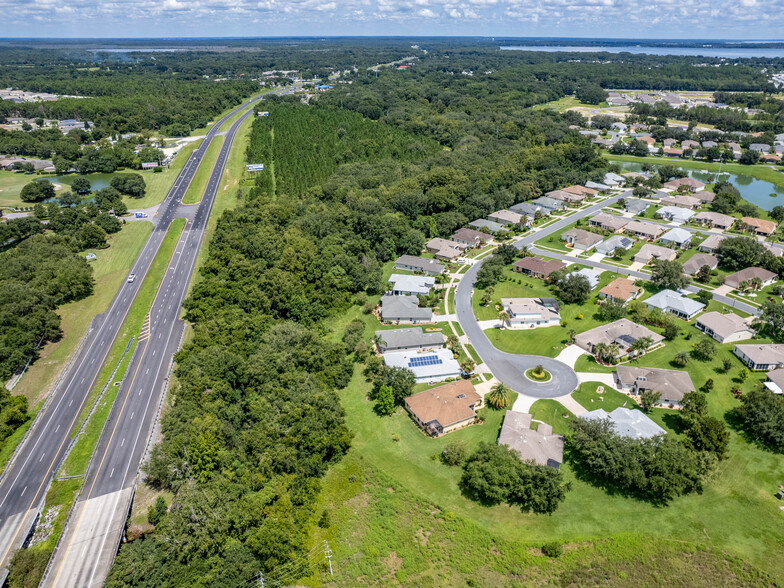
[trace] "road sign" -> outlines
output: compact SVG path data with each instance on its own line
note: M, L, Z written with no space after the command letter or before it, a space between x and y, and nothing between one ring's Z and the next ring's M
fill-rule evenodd
M245 166L248 172L256 172L263 171L264 169L264 164L250 164Z

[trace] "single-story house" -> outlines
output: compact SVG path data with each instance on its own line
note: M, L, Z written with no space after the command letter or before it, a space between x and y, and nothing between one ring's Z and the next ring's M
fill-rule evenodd
M431 351L422 352L418 351L404 351L388 352L383 354L384 363L390 367L398 367L408 369L413 373L417 383L439 382L451 378L458 378L462 376L462 371L458 362L454 357L452 350L445 348L441 348Z
M697 199L704 204L711 203L715 197L715 193L711 191L702 190L692 194L693 197Z
M776 222L756 218L754 217L744 217L740 220L749 226L753 229L755 234L765 236L769 236L775 232L777 226Z
M702 142L702 148L707 149L718 146L718 143L714 141L707 140Z
M734 346L734 352L752 371L767 371L777 369L784 367L784 344L743 344Z
M709 226L716 229L726 230L732 227L735 221L735 218L725 214L709 211L704 211L696 214L692 220L701 224Z
M698 245L698 250L709 253L713 253L717 250L719 245L726 237L722 235L711 235Z
M388 296L386 295L381 297L381 310L380 312L382 321L393 323L406 323L411 324L428 323L432 322L432 310L429 308L420 308L418 305L418 298L411 296Z
M703 266L707 266L712 270L716 268L718 264L718 258L713 255L705 253L696 253L683 264L683 270L686 275L695 275Z
M609 413L603 409L597 409L583 414L579 417L588 420L608 420L612 423L614 432L620 436L635 439L645 439L667 434L665 430L657 424L640 410L622 407L618 407Z
M760 161L764 163L773 164L777 164L781 162L781 157L776 154L760 154Z
M599 291L599 298L608 298L625 303L637 297L642 292L642 288L636 286L634 281L620 276L612 281Z
M557 303L553 304L547 301L552 299L528 298L505 298L501 300L501 304L504 309L509 315L508 325L512 328L524 328L529 329L541 327L559 326L561 319Z
M536 278L546 279L552 273L565 267L566 264L557 260L545 260L539 257L531 256L519 260L513 264L512 270Z
M510 207L510 210L519 214L527 217L531 219L535 218L537 211L540 212L541 216L545 216L549 215L550 211L539 206L534 205L528 202L522 202Z
M378 343L379 351L383 353L390 351L405 351L434 349L443 347L445 339L441 332L425 332L420 328L413 328L393 329L378 331L375 332Z
M665 148L668 147L673 147L677 145L677 140L672 138L665 138L662 142L662 143Z
M459 243L455 241L435 237L426 242L425 246L425 250L430 253L435 254L445 249L457 249L462 250L468 247L463 243Z
M681 158L684 152L683 149L672 147L662 147L662 153L664 156L676 158Z
M532 419L532 414L511 410L506 412L497 444L506 446L516 451L523 461L529 462L558 469L563 461L564 437L553 433L552 425L539 422L536 430L531 429Z
M565 191L566 190L556 190L545 193L545 197L550 199L557 200L569 204L576 204L584 200L584 196Z
M606 173L603 179L603 183L613 188L617 188L624 184L625 184L626 178L612 172L608 172L610 173Z
M647 264L654 259L660 260L671 261L675 260L677 256L677 251L667 247L646 243L642 247L634 256L634 261Z
M425 258L409 255L403 255L395 261L395 269L400 269L404 270L421 272L425 274L434 276L440 274L445 270L445 266L433 259Z
M763 268L757 267L750 267L726 276L725 283L734 289L739 287L742 282L750 282L756 278L762 281L762 288L771 285L777 280L777 274Z
M391 285L389 294L396 296L420 296L418 295L426 296L435 284L435 278L431 276L396 274L392 274L389 279Z
M567 206L565 202L551 198L545 197L541 197L531 201L530 203L541 208L550 212L565 209Z
M685 224L689 219L695 215L695 212L689 209L676 206L664 206L656 212L657 215L676 224Z
M580 229L576 228L573 228L562 233L561 239L576 249L588 251L604 239L601 235Z
M607 345L616 344L619 348L619 358L632 357L638 353L630 348L636 341L645 337L650 338L652 342L651 347L656 346L664 340L663 336L626 318L622 318L611 323L599 326L579 334L575 338L575 344L586 351L593 354L597 345L601 343Z
M756 152L761 153L769 153L771 149L771 145L765 144L755 143L749 144L749 149Z
M702 331L720 343L728 343L746 339L750 339L755 335L756 331L751 328L751 319L742 317L733 313L723 313L715 311L711 311L698 318L695 324L696 328Z
M699 149L700 147L700 143L696 141L692 140L685 140L683 141L682 141L681 145L683 149Z
M651 202L636 198L626 198L624 205L625 211L637 215L643 214L651 204Z
M659 243L660 243L666 246L674 246L680 248L688 248L691 243L692 233L682 228L673 228L660 237Z
M482 406L482 398L476 391L470 380L461 380L415 394L404 399L404 405L415 421L426 433L433 437L437 437L457 429L470 425L475 421L476 410Z
M667 206L675 206L690 209L694 209L700 207L702 203L702 201L691 196L685 195L675 195L661 200L660 204Z
M665 230L665 228L658 224L644 221L635 221L633 220L624 228L624 232L649 241L657 239Z
M521 214L508 210L500 210L488 215L488 219L505 226L510 225L519 225L523 221L523 217Z
M779 395L784 394L784 370L771 370L766 375L766 381L764 382L764 386L773 393Z
M665 289L643 301L649 309L657 308L664 312L668 312L685 320L690 320L705 308L705 304L701 303L696 300L688 298L673 290Z
M588 280L591 290L598 286L600 278L600 276L604 271L591 268L582 268L573 274L576 275L583 276Z
M504 229L503 225L499 223L485 219L477 219L470 222L469 226L477 230L481 230L483 228L487 229L490 233L494 235Z
M631 221L626 218L605 213L600 213L589 219L589 225L599 227L604 230L612 232L619 232Z
M616 371L616 380L621 390L627 391L634 395L638 396L647 391L657 392L660 394L659 405L664 406L672 405L679 406L686 393L696 391L693 383L688 373L684 371L645 367L635 367L620 365Z
M598 195L598 191L594 189L584 186L577 185L574 185L563 188L564 191L590 198Z
M656 141L653 137L649 136L639 136L635 138L639 141L645 142L648 146L653 146L656 142Z
M664 183L663 187L674 190L678 190L681 186L685 186L692 192L704 189L705 183L692 178L685 177L672 180Z
M466 228L460 228L451 236L451 240L467 247L479 247L491 239L489 234Z
M762 242L762 244L765 249L776 257L784 257L784 245L771 243L767 242Z
M621 248L628 251L634 244L634 240L629 237L621 235L613 235L601 243L597 244L595 248L597 252L607 255L612 255L616 249Z

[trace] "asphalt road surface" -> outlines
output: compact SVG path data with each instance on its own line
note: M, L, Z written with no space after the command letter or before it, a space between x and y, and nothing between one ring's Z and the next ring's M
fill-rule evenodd
M217 134L222 123L260 98L258 97L245 103L214 124L200 146L191 154L162 204L151 234L129 273L138 276L133 283L124 282L106 312L95 319L86 340L40 413L33 427L0 481L0 582L7 576L7 564L14 551L24 544L42 504L47 490L68 450L70 435L94 385L172 220L177 217L181 201L213 137ZM144 402L121 395L118 399L130 412L113 410L113 416L132 416L139 422L150 417L149 411L142 410L156 386L160 387L160 369L152 369L149 358L156 359L164 366L163 357L172 351L172 338L180 339L174 319L164 322L164 316L177 315L192 269L222 170L222 166L216 166L207 191L192 222L188 223L153 310L150 330L146 340L138 343L146 351L137 353L140 362L144 357L150 373L134 373L134 392L144 388ZM122 422L116 435L123 445L118 452L112 443L107 449L102 445L98 450L105 453L104 466L86 481L94 492L101 492L117 483L125 484L137 472L133 462L143 449L136 440L142 437L141 433L125 431ZM224 163L231 141L227 136L220 156ZM104 479L104 467L109 475Z

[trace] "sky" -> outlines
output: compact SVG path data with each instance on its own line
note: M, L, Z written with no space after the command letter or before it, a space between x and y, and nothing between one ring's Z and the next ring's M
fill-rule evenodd
M276 36L447 35L543 37L549 36L623 38L736 39L745 40L784 38L784 0L388 0L0 0L3 17L0 37L220 37L241 36L264 37Z

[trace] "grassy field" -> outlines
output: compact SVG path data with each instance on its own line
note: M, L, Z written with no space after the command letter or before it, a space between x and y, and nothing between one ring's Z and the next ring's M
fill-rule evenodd
M576 391L572 394L572 398L589 411L600 408L609 412L618 407L634 408L638 406L636 401L612 388L597 382L586 382L581 384ZM601 386L605 390L600 395L596 389Z
M33 174L25 174L2 170L0 170L0 207L32 206L32 203L22 203L19 197L22 187L34 180L37 176Z
M152 225L147 222L133 222L124 226L120 232L109 236L110 248L99 250L86 250L97 254L97 259L91 263L96 283L93 294L85 299L63 305L57 311L61 318L61 328L64 336L58 341L46 344L37 361L33 363L14 389L14 394L24 394L28 399L31 406L38 404L46 397L60 372L77 347L94 316L106 311L116 292L128 273L152 230Z
M553 101L542 104L535 105L531 108L534 110L553 110L557 112L562 113L566 111L577 107L598 108L603 105L595 104L590 104L584 103L578 100L575 95L569 95ZM606 102L602 104L606 107Z
M683 159L676 160L659 157L640 157L625 155L614 155L603 153L602 155L611 161L622 161L639 163L664 164L674 165L681 168L705 170L718 173L720 166L722 171L733 174L750 176L761 180L770 182L784 188L784 174L765 164L758 164L753 166L730 163L723 164Z
M224 137L219 135L213 138L208 147L200 165L195 173L189 186L182 200L184 204L191 204L198 203L201 199L206 189L211 174L215 165L223 143Z

